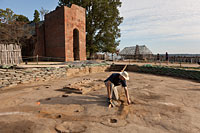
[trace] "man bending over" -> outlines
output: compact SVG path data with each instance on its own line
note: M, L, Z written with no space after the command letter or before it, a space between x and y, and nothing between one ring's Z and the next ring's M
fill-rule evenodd
M127 103L130 104L131 102L131 100L130 100L128 91L127 87L126 80L129 80L129 76L127 72L125 70L124 72L116 73L114 73L111 75L104 81L107 88L108 98L109 103L111 101L109 100L115 99L113 100L118 100L119 98L118 92L116 86L122 85L123 89L124 87L126 97L127 99Z

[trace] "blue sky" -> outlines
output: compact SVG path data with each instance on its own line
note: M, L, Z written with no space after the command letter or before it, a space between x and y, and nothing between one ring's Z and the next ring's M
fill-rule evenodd
M120 49L126 46L130 46L138 44L141 45L146 45L154 53L166 53L164 52L173 53L200 53L200 0L122 0L122 8L120 8L121 16L125 17L124 18L124 23L120 26L122 33Z
M46 9L50 11L54 10L58 4L58 0L0 0L0 8L3 9L9 8L14 11L15 14L21 14L28 17L30 19L28 20L33 20L33 15L35 10L37 9L39 11L41 8L42 6L45 10Z
M126 47L137 45L145 45L154 53L163 53L167 52L172 54L179 53L190 53L200 54L200 0L122 0L122 6L120 9L121 16L125 17L123 22L120 27L122 35L121 38L121 42L119 48L122 49ZM35 8L40 11L41 7L50 11L54 10L57 6L58 0L0 0L0 9L10 8L17 14L21 14L27 16L32 21Z

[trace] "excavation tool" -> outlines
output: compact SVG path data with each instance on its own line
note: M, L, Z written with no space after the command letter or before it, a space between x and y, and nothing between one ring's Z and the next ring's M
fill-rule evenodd
M122 70L121 71L121 72L125 71L126 67L127 69L127 63Z

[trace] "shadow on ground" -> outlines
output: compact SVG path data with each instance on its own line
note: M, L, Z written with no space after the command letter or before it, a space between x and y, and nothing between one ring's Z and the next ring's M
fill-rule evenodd
M91 95L93 96L87 95L74 95L70 96L66 95L64 95L60 97L55 97L43 99L42 99L38 101L42 104L53 104L51 105L58 104L64 104L68 105L72 104L83 105L92 105L92 104L100 106L105 106L107 107L108 105L106 101L106 97L103 95Z

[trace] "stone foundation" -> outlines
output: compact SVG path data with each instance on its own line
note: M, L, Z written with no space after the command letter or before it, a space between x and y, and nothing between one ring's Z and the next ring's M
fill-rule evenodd
M109 68L109 65L105 66L88 66L77 68L37 68L18 69L0 69L0 88L14 86L18 84L28 83L40 81L45 81L72 76L77 76L86 75L92 73L104 72L105 71Z

